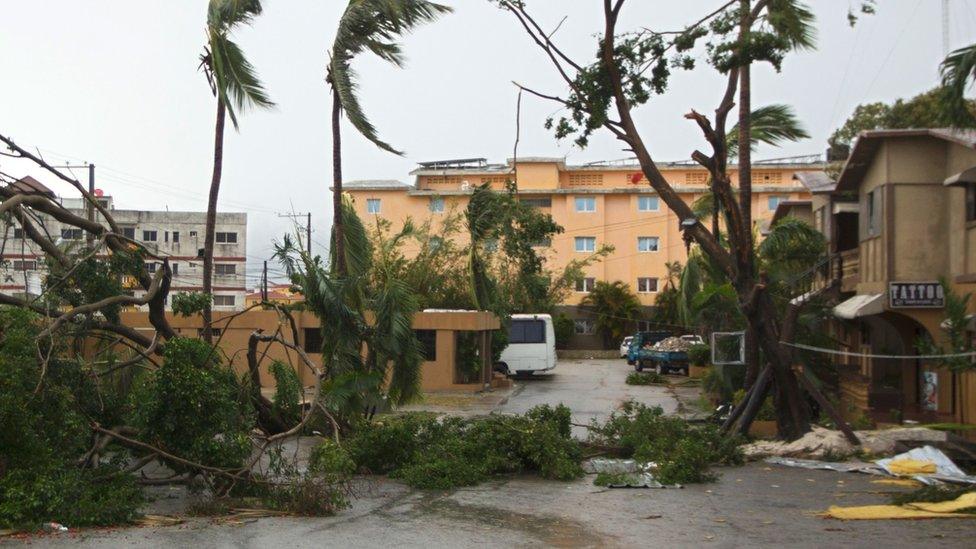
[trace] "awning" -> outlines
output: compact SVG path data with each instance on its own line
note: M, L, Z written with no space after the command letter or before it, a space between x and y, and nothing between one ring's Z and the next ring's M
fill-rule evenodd
M835 202L833 205L833 214L848 213L859 213L859 202Z
M879 314L884 311L884 294L863 294L854 296L834 307L833 312L834 316L844 319L852 319L865 316Z
M944 181L944 186L964 185L968 183L976 182L976 167L972 167L951 176Z

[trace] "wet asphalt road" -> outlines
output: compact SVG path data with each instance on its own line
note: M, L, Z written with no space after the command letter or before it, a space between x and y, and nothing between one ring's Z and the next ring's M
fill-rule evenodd
M592 475L572 482L547 481L527 476L503 478L474 487L448 491L416 491L388 479L362 480L352 508L328 518L265 518L241 524L216 524L196 518L178 526L85 531L31 539L33 547L193 547L197 549L224 547L513 547L860 547L973 547L976 520L886 521L839 522L818 517L829 505L858 505L884 503L888 492L904 489L872 483L873 476L797 469L754 463L742 467L717 469L720 477L716 483L689 486L683 489L605 489L594 486ZM567 403L578 421L604 417L621 402L630 397L674 411L677 404L664 388L626 386L623 381L629 371L623 361L595 360L561 363L548 378L519 381L523 387L502 406L503 411L522 412L539 403ZM171 512L180 499L163 497L153 506L159 512Z

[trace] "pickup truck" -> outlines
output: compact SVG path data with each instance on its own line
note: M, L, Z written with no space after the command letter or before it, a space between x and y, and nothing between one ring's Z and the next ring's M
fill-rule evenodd
M672 333L665 331L647 331L643 332L638 332L632 336L626 355L628 365L637 365L642 354L646 354L647 350L642 348L646 345L652 345L666 338L671 337Z

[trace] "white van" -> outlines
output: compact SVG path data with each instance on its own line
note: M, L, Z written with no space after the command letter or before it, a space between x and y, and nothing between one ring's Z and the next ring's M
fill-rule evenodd
M529 374L552 370L556 364L555 335L551 316L547 314L516 314L511 317L509 332L508 346L503 350L495 369L506 374Z

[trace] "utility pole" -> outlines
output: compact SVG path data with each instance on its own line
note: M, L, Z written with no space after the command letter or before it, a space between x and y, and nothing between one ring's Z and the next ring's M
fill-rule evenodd
M263 263L262 289L262 301L267 303L268 299L268 290L267 267L267 259Z
M68 164L61 166L54 166L55 168L66 169L76 169L87 168L89 177L88 186L88 192L94 199L95 187L95 164L86 163L79 165ZM88 221L95 222L94 204L86 201L85 206ZM87 236L86 239L89 246L93 245L94 239L94 235L90 232L86 231Z
M311 217L311 212L304 214L297 213L287 214L277 214L279 218L291 218L296 220L301 217L306 217L306 241L307 252L310 257L312 254L312 241L311 236L312 232Z

